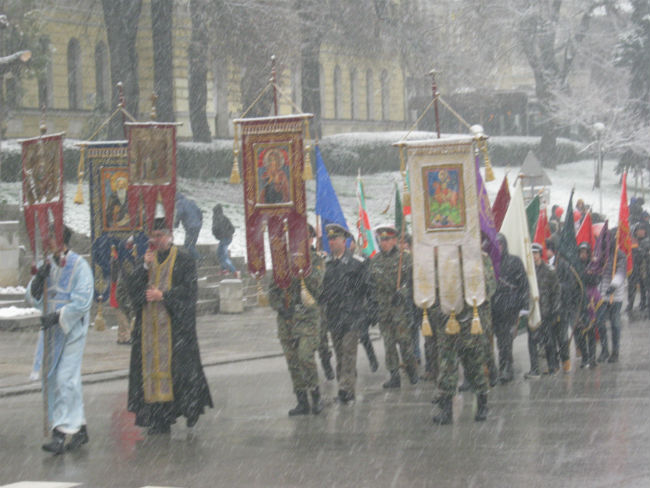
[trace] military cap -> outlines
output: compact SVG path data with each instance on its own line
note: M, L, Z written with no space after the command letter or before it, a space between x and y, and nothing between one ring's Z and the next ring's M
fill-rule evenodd
M327 234L327 238L330 239L334 238L339 237L351 238L352 236L349 231L339 224L332 223L325 226L325 230Z
M543 249L543 247L541 244L537 243L532 243L531 247L532 251L533 252L542 253Z
M396 237L398 233L394 226L390 224L384 224L376 227L375 232L376 237L380 239L385 238Z
M585 241L584 241L580 243L578 247L579 250L585 249L591 251L591 248L589 243Z

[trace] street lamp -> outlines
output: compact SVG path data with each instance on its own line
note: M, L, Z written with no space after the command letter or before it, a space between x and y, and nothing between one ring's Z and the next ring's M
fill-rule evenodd
M605 126L602 122L597 122L593 124L593 129L596 135L597 139L597 158L596 169L595 186L599 188L599 211L602 216L603 210L602 182L603 161L602 154L602 148L601 141L602 135L605 130Z

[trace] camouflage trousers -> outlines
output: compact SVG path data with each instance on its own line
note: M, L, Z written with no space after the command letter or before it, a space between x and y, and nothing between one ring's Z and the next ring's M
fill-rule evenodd
M294 392L307 391L318 387L318 373L314 355L319 343L319 335L318 320L303 319L303 320L282 318L278 315L277 321L278 327L278 335L287 363L293 386Z
M416 367L416 359L414 353L411 327L406 312L400 309L395 309L392 313L381 316L378 323L381 334L384 342L385 352L385 363L389 372L393 372L399 369L400 363L398 349L405 366L415 371Z
M322 363L329 363L332 354L329 345L327 325L322 313L321 312L319 323L319 339L318 352L320 359Z
M356 379L357 375L356 363L359 338L359 333L355 330L350 330L344 334L332 333L332 337L336 361L336 375L338 382L339 389L351 393L355 392Z

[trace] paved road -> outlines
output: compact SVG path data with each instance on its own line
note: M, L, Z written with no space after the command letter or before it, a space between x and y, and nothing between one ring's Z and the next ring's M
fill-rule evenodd
M83 487L135 488L145 486L205 487L222 486L286 487L364 486L445 487L643 487L650 486L650 387L649 322L639 322L624 326L621 363L528 382L521 378L528 365L525 336L515 341L516 382L490 391L490 415L486 423L474 423L474 396L466 392L454 398L455 424L441 427L431 425L433 387L428 383L404 386L398 391L385 392L381 387L386 371L371 374L361 348L359 359L359 392L356 404L344 407L333 402L336 391L335 382L323 383L327 406L322 415L288 419L287 412L294 402L284 359L272 358L206 367L215 405L192 431L179 422L169 436L147 438L133 423L132 416L125 412L126 380L117 380L84 387L91 443L76 453L55 457L40 452L42 437L41 401L38 393L0 398L0 485L26 480L81 483Z

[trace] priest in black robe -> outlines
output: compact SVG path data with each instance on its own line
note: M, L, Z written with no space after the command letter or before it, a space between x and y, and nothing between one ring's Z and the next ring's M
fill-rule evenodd
M150 246L142 260L127 280L129 292L136 316L130 362L128 398L128 410L136 414L135 425L149 427L148 434L169 433L171 425L181 416L185 416L188 428L194 426L206 406L213 407L211 396L201 362L196 330L197 274L194 259L173 244L171 230L166 228L164 219L156 218L150 238Z

